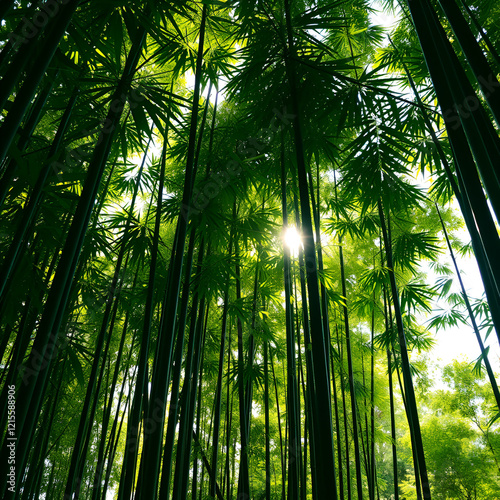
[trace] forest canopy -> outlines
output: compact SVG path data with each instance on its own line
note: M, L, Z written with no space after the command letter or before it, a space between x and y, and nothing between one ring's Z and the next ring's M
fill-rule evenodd
M489 500L500 497L500 393L497 385L500 332L500 79L500 2L493 0L324 1L292 0L49 0L37 2L6 0L0 5L0 407L1 419L0 498L49 499L389 500ZM437 363L435 346L440 333L452 328L476 342L479 356L474 362L459 358L444 366ZM460 266L468 259L476 261L482 292L473 292Z

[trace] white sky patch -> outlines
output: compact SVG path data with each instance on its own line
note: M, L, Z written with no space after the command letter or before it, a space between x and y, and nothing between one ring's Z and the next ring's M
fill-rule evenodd
M449 364L455 359L472 362L478 358L481 354L478 342L472 326L468 324L439 330L435 335L437 343L430 353L432 357L442 366ZM475 257L470 256L463 257L454 252L468 298L471 302L481 297L485 291ZM488 357L495 371L500 371L500 347L494 330L485 342L483 331L482 336L485 347L490 346ZM447 265L453 270L454 274L449 277L455 279L450 292L462 293L447 249L446 254L441 257L440 262ZM470 237L465 227L458 236L464 243L469 241ZM438 276L428 273L429 282ZM452 306L445 305L444 301L441 301L443 308ZM479 325L480 320L475 318ZM468 317L466 311L464 316Z
M471 363L475 361L481 354L478 342L474 331L469 321L467 325L462 324L437 331L431 330L436 343L428 353L431 360L442 367L456 360L465 361ZM465 289L471 304L476 299L481 298L484 292L484 288L476 259L473 255L460 256L454 248L454 253ZM500 347L494 330L485 342L483 331L482 337L485 347L490 346L488 358L494 370L500 373ZM453 278L453 284L449 292L461 294L461 290L452 260L442 234L443 242L442 246L443 252L439 259L439 264L448 266L454 273L447 278ZM433 310L430 314L419 316L419 322L426 326L430 319L446 310L458 309L456 307L448 304L445 299L434 300L432 304ZM426 275L425 281L430 285L434 285L440 277L425 260L421 265L421 269ZM458 238L464 245L470 241L470 236L465 225L460 231L453 231L453 236ZM423 180L419 177L419 184L423 189L428 189L430 179ZM452 205L456 215L461 216L458 204L455 200ZM467 319L468 314L465 308L459 308ZM481 323L480 319L476 318L477 324Z
M373 24L379 25L389 29L393 28L397 25L399 17L398 13L390 13L380 10L372 14L370 14L370 18Z
M398 6L394 13L384 10L380 2L376 1L372 2L375 12L369 14L370 20L372 24L384 27L389 34L397 25L399 21L400 17L400 10ZM382 43L385 46L389 44L388 40Z

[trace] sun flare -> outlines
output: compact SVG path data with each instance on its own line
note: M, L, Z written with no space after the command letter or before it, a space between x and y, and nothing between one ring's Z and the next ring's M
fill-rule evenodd
M291 226L286 229L284 236L284 240L285 244L293 253L297 252L299 247L302 243L300 234L295 226Z

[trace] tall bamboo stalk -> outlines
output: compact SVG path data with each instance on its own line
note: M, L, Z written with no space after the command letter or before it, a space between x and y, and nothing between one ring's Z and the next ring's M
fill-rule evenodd
M156 499L161 458L162 440L168 385L170 381L170 372L179 295L190 208L196 171L194 162L195 156L197 122L201 82L201 76L204 47L205 28L208 6L204 3L201 21L195 75L195 82L189 136L189 143L186 163L185 180L182 198L183 207L187 207L187 212L179 215L175 245L172 251L172 265L169 272L169 281L162 312L164 319L159 335L159 339L156 348L157 355L154 363L151 391L151 402L148 409L147 417L156 423L152 431L144 436L144 450L142 462L144 466L144 479L141 483L141 495L152 500Z
M319 498L332 497L336 500L337 496L332 423L330 385L328 372L329 368L329 349L323 329L321 303L318 285L318 277L309 196L309 190L305 160L300 116L297 74L294 61L296 54L292 24L292 17L289 0L285 0L285 15L287 35L287 45L284 49L286 73L291 95L292 112L295 116L293 123L294 142L297 164L298 183L300 199L304 253L307 277L308 305L310 313L310 322L313 358L313 374L316 391L316 396L313 402L313 427L315 435L314 443L316 456L315 465L318 477L317 492Z
M482 39L489 50L490 54L491 54L498 65L500 65L500 56L498 52L491 41L489 37L481 25L478 21L476 15L472 11L465 0L460 0L462 5L467 12L477 30L480 34Z
M454 126L448 127L448 136L452 149L458 182L457 184L450 165L427 115L422 106L422 100L407 67L403 60L403 65L409 82L418 103L421 107L425 125L437 149L442 164L459 205L470 235L475 255L484 285L498 339L500 340L500 265L496 256L500 251L500 240L477 173L464 131L457 121ZM452 109L453 102L448 93L443 92L441 96L441 105L446 109Z
M215 396L214 426L213 435L211 464L214 471L217 471L218 458L219 454L219 442L221 413L222 391L224 364L224 358L226 347L226 340L228 321L229 293L229 270L226 276L226 283L223 296L223 305L221 331L221 341L219 355L219 366ZM233 234L232 230L229 238L228 259L230 262L233 252ZM209 493L213 498L215 495L215 482L211 477L209 487Z
M43 88L38 94L31 107L24 124L20 130L20 135L17 145L18 153L23 153L31 139L37 125L42 117L47 100L52 90L58 75L59 70L48 71L47 80ZM2 210L7 193L12 186L12 180L18 168L18 163L14 158L10 158L5 168L3 169L0 186L0 211Z
M70 0L61 6L56 17L51 20L46 29L47 36L42 45L37 52L31 69L24 83L18 92L10 110L0 129L0 163L5 158L14 137L38 86L52 59L69 23L81 0ZM0 105L2 109L20 74L20 67L13 62L10 66L8 72L2 79L0 85ZM20 62L24 66L27 57L23 57ZM29 47L36 42L32 40L28 45ZM33 57L32 52L27 55Z
M64 113L59 123L57 132L48 154L48 158L39 175L23 211L22 219L18 227L4 259L4 262L0 272L0 301L3 300L3 295L6 288L7 281L19 261L22 243L28 236L32 227L32 222L35 218L43 199L43 189L52 166L52 159L59 149L69 124L70 120L78 94L78 88L75 88L69 100Z
M355 391L352 351L350 326L347 305L347 296L345 270L343 254L342 240L339 236L339 255L341 275L342 290L342 294L346 303L342 306L343 312L346 347L348 370L348 380L351 403L352 425L354 447L357 493L358 500L362 500L363 496L363 488L361 470L361 457L359 445L358 416L358 410Z
M54 349L58 338L60 317L59 312L64 309L68 299L71 283L77 264L83 241L97 193L111 147L113 132L117 127L124 105L121 99L122 93L128 89L141 53L146 33L141 30L130 50L121 80L112 100L115 105L109 109L107 121L107 130L101 132L101 139L96 147L88 169L87 177L72 224L70 228L53 282L47 299L28 363L32 371L32 375L26 378L26 383L17 396L16 424L19 434L17 456L20 463L24 463L27 449L39 411L39 405L44 392L51 363L49 346ZM6 475L0 479L0 495L6 494ZM5 441L0 456L6 457L8 452ZM118 107L115 103L121 103Z
M173 361L174 365L172 377L172 383L170 393L170 401L167 428L166 432L163 456L161 480L159 498L168 498L170 489L172 465L174 456L174 445L175 435L180 413L181 401L179 397L183 355L188 306L189 302L191 286L191 276L196 238L196 231L191 232L186 259L185 272L179 316L178 331ZM192 310L196 310L198 306L198 297L196 294L191 301ZM194 330L195 324L193 318L190 329L191 331L190 335L194 335Z
M246 410L245 397L244 359L243 338L243 325L240 317L238 315L237 322L238 344L238 359L237 363L238 373L238 389L239 411L240 433L240 464L238 482L238 498L250 498L249 458L248 457L249 433L248 414ZM235 266L236 288L236 300L241 302L241 273L239 245L237 239L234 244L235 246ZM236 216L236 206L234 203L233 210L233 215Z
M115 270L106 299L106 305L95 348L95 354L90 375L75 445L73 451L65 494L69 499L76 490L77 497L81 482L81 476L86 454L86 450L82 443L84 438L88 435L93 423L93 416L96 407L95 403L99 398L100 383L103 373L102 368L99 379L97 374L101 363L101 355L103 360L102 367L104 366L112 335L114 319L116 315L121 288L123 281L119 279L127 265L128 253L123 270L122 265L125 258L134 208L138 193L147 154L146 148L136 181L129 211L124 230L119 252L115 266ZM92 411L89 410L92 403Z
M469 147L473 155L485 189L498 220L500 220L500 176L497 171L496 165L500 162L500 139L475 93L433 9L428 0L423 0L418 2L409 1L408 4L438 99L443 110L443 116L448 132L458 128L461 124L467 137ZM445 104L451 100L451 107Z
M300 421L297 379L295 335L293 317L292 294L292 277L290 248L284 243L283 250L284 274L285 306L285 319L287 354L287 409L289 434L288 447L288 488L287 499L292 500L297 500L299 496L300 458ZM283 234L288 227L287 194L286 188L287 184L284 156L284 146L282 141L281 154L281 194L282 200Z
M407 407L407 412L410 428L415 440L415 448L424 500L431 499L430 487L429 483L422 439L416 401L410 367L405 335L399 298L395 277L392 253L392 244L389 238L382 205L381 201L378 201L378 209L382 232L387 263L396 322L401 356L404 384L406 393Z
M477 81L485 99L498 125L500 126L500 84L496 76L489 64L479 44L471 30L460 9L454 0L438 0L443 9L455 35L464 53Z
M206 323L208 312L206 297L201 295L196 291L193 298L193 303L199 303L192 310L192 318L186 356L184 382L181 397L181 412L179 420L179 430L172 499L181 500L186 497L189 474L189 466L195 410L195 406L201 355L204 343ZM201 275L203 260L205 256L205 239L202 235L199 247L196 269L196 275ZM211 252L209 247L207 253Z
M166 164L166 153L168 142L168 124L166 122L163 135L163 144L159 176L159 182L153 241L151 252L151 258L150 271L148 279L148 291L145 306L143 329L139 354L136 387L133 398L130 419L127 426L127 435L123 462L122 475L118 495L119 499L127 498L131 495L133 480L133 473L137 457L139 424L143 408L143 402L147 393L147 367L154 306L154 299L156 280L156 273L158 258L158 251L160 238L161 210Z

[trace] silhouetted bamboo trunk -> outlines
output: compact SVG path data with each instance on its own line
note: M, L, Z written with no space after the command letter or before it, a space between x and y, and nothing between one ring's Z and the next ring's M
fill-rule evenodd
M339 334L337 329L337 344L339 348L339 353L340 381L342 400L343 419L344 427L345 451L346 480L347 482L347 499L351 500L352 496L351 471L349 443L348 422L347 406L345 392L345 377L343 363L343 350Z
M73 0L71 4L58 11L52 21L44 25L46 26L35 27L32 22L24 17L12 33L9 40L2 49L1 58L3 63L11 51L13 54L10 63L4 72L0 81L0 109L4 109L5 104L11 95L14 88L21 78L27 65L32 65L42 51L46 48L40 40L46 34L48 39L50 32L55 25L59 24L62 29L62 35L79 3L79 0ZM28 14L34 13L33 18L39 14L41 10L35 10L33 3L28 11L23 11ZM52 43L56 48L60 39L53 38ZM50 53L42 55L42 57L50 56Z
M300 459L300 421L297 380L295 335L293 317L292 294L292 276L290 248L284 243L283 249L285 303L285 319L287 354L287 409L289 436L288 445L288 500L297 500L299 495ZM283 234L288 226L287 197L287 179L285 167L284 146L282 141L281 168L281 194L282 200Z
M304 365L301 353L302 353L301 338L300 334L301 330L300 315L298 312L298 308L295 308L297 339L298 365L299 389L299 393L302 392L302 398L304 402L304 422L303 441L301 440L302 449L301 458L301 481L300 496L301 500L306 500L308 489L307 487L309 474L308 473L308 448L310 444L308 429L309 428L310 412L311 405L306 387L306 377L304 374ZM294 296L297 297L295 273L294 271ZM300 393L299 395L299 403L300 401Z
M59 71L50 71L47 76L47 80L43 88L38 94L32 105L29 113L28 113L24 124L20 130L20 136L17 143L17 148L20 154L24 152L31 138L36 127L43 115L43 111L48 98L51 92ZM18 168L18 163L15 158L10 158L7 162L6 166L3 170L0 185L0 213L3 207L5 199L9 190L12 186L12 180Z
M63 138L69 124L70 119L78 94L78 89L75 89L68 103L64 113L60 121L56 135L50 149L46 165L43 166L28 201L23 210L22 219L17 229L13 239L5 256L3 265L0 274L0 300L3 300L3 295L6 288L7 281L17 264L22 253L21 247L24 239L29 237L31 232L32 222L35 218L43 199L43 188L45 184L52 165L52 160L48 161L54 156L59 149Z
M110 390L109 391L108 404L105 409L102 421L102 427L97 460L92 488L92 500L98 500L101 494L102 486L102 474L104 469L105 451L105 447L112 407L111 403L114 399L114 395L119 373L123 368L121 364L125 340L129 336L127 330L129 322L129 311L126 313L119 346ZM139 267L138 267L135 274L132 286L132 290L134 290L137 282ZM135 330L131 344L133 347L135 338ZM113 323L116 315L114 312ZM112 331L112 325L109 330Z
M287 45L285 49L285 64L288 82L291 94L292 112L295 116L293 123L294 141L297 163L298 184L300 196L301 213L304 253L307 277L308 299L313 359L313 374L316 391L313 406L314 449L316 456L314 465L317 471L317 490L318 498L337 498L332 422L328 356L329 350L323 329L321 303L318 286L318 277L310 206L309 201L309 192L301 126L297 74L294 61L295 53L294 39L289 1L285 0L285 15L287 34Z
M118 495L118 499L129 498L133 487L133 478L137 456L139 437L138 433L141 416L144 410L143 402L147 394L147 370L151 330L153 316L159 241L160 237L161 214L166 164L166 153L168 142L168 122L163 132L163 144L160 169L155 222L151 254L150 270L148 280L148 289L145 306L143 329L138 361L138 372L130 417L127 427L127 433L122 470Z
M457 176L458 185L434 130L423 108L421 98L406 66L403 61L404 69L418 103L421 107L424 121L438 152L442 164L459 205L470 235L475 255L481 275L495 328L500 342L500 269L498 261L495 256L500 253L500 242L494 221L486 200L463 129L458 122L448 128L448 136L452 149ZM446 92L441 97L441 105L446 109L452 109L453 104L450 97Z
M461 0L461 3L467 12L476 28L480 34L482 38L496 62L500 66L500 56L498 52L492 43L490 39L485 31L478 21L474 13L473 13L465 0Z
M340 423L338 407L338 401L336 381L335 373L334 368L334 357L331 353L330 358L331 367L330 368L332 380L333 396L334 404L335 426L336 430L337 450L338 470L339 499L344 499L344 487L343 470L342 449L342 445L340 427Z
M215 480L216 489L216 495L219 500L224 500L223 493L222 493L218 484L215 479L215 472L209 463L206 454L202 448L199 439L198 433L193 430L193 439L199 448L203 464L208 472L209 476Z
M395 415L394 398L393 385L392 372L391 353L389 349L387 349L387 360L388 370L389 390L390 408L391 426L392 453L393 467L394 495L394 500L399 500L399 482L398 477L397 454L396 438Z
M168 498L170 489L170 482L172 469L175 434L180 413L181 401L179 397L183 354L184 348L185 333L191 284L191 275L196 236L194 229L191 234L186 259L185 273L182 294L177 337L174 356L174 364L172 378L172 384L170 392L170 402L162 465L162 472L159 497L161 498ZM193 298L191 307L195 310L198 306L198 297L196 294ZM194 319L191 323L191 330L190 335L194 335Z
M13 104L0 129L0 163L4 159L36 90L69 24L81 0L70 0L61 6L58 13L48 24L44 31L47 35L40 48L36 53L36 58L32 62L32 66L22 86L17 93ZM0 108L3 108L6 101L19 77L21 68L13 61L0 83ZM24 67L26 60L25 56L18 62ZM28 46L36 42L32 39ZM21 50L15 55L20 56Z
M317 251L318 269L321 273L324 270L322 245L321 240L321 227L320 222L321 218L320 207L320 185L319 162L320 161L316 160L317 169L316 174L317 179L316 182L317 188L315 197L314 192L314 187L312 175L308 172L311 197L312 213L313 212ZM323 325L323 329L328 348L330 352L331 341L330 334L328 298L326 288L323 281L320 282L321 301Z
M160 469L162 441L167 395L167 390L170 380L170 372L179 295L191 201L196 171L194 160L195 156L197 122L201 80L202 63L204 48L205 26L208 6L204 3L201 21L195 75L195 84L192 108L184 186L182 198L182 211L178 219L178 225L176 241L172 253L172 263L169 273L169 283L165 297L162 314L164 319L159 335L151 385L151 401L149 405L147 417L158 423L150 433L144 435L144 451L141 466L145 473L140 484L141 488L140 493L144 498L155 500L157 495L159 473Z
M62 384L67 357L66 357L63 362L61 369L61 374L59 382L52 406L50 419L45 431L44 441L42 448L40 463L37 467L37 482L35 490L34 498L40 498L40 491L42 486L42 482L46 465L45 461L51 451L48 448L50 437L50 432L57 412L59 400L59 396L62 386ZM48 487L46 491L51 491ZM57 443L57 440L53 443Z
M459 123L448 128L448 136L452 149L458 181L458 185L443 150L430 121L422 105L423 104L414 82L406 66L403 61L404 69L418 103L422 108L422 115L427 128L437 149L440 159L459 205L470 235L474 251L484 286L497 336L500 342L500 265L496 257L500 252L500 240L477 173L475 167L473 158L468 146L464 132ZM453 105L452 101L447 93L443 93L440 104L451 110Z
M48 454L47 449L53 422L59 403L59 395L61 391L65 367L67 362L68 356L66 355L63 360L58 375L58 381L54 393L50 395L45 404L43 420L38 430L38 436L36 440L36 445L29 460L29 466L25 482L23 486L23 498L38 498L38 495L34 495L34 490L39 489L44 469L46 466L45 461Z
M226 451L225 464L223 478L223 494L226 494L228 498L231 498L231 474L230 467L231 433L232 425L233 403L233 396L234 392L231 391L231 385L228 377L226 393L225 431L226 438L225 443ZM227 373L229 374L231 367L231 325L230 325L228 338Z
M122 418L119 416L122 400L124 396L130 366L133 352L135 347L134 342L136 334L134 330L134 334L128 354L124 371L123 369L124 376L122 381L119 395L115 414L105 454L107 458L107 464L103 487L102 488L102 500L105 500L107 493L113 465L119 439L125 415L127 415L127 409L131 400L130 395L125 396L125 405ZM136 380L137 368L137 364L131 377L132 381ZM126 329L127 325L124 325L124 330Z
M407 413L411 431L412 431L415 441L415 449L424 499L426 500L431 498L430 488L428 478L423 445L416 401L411 374L401 311L400 307L398 291L395 279L391 242L388 236L382 204L379 200L378 207L388 269L393 303L400 347L403 375L407 404Z
M99 392L105 363L113 331L113 326L116 315L122 283L120 276L127 267L128 255L123 270L122 264L126 254L126 250L129 237L129 232L137 196L147 155L147 148L138 174L124 231L119 253L115 266L115 270L106 300L106 306L95 349L95 353L91 372L87 386L87 390L76 441L72 457L65 495L69 498L73 498L73 491L77 496L81 483L81 477L87 450L82 443L85 436L89 435L93 422L93 416L95 412L96 402L99 398ZM99 380L97 374L101 363L101 356L103 361ZM89 409L93 398L92 410Z
M72 224L70 228L53 282L45 305L28 363L32 373L24 379L26 383L16 398L16 423L18 434L17 458L20 464L24 463L29 442L39 413L40 400L43 396L51 363L51 352L55 347L58 337L60 312L65 309L75 269L96 196L111 146L113 132L118 125L124 104L121 100L122 92L128 90L136 65L141 53L146 32L141 31L131 49L127 60L122 78L112 101L115 105L109 109L106 129L101 132L100 141L96 147L88 169L87 177ZM5 494L7 475L0 478L0 495ZM4 442L0 456L6 458L8 451Z
M422 492L422 488L418 458L416 451L416 444L415 437L411 423L411 417L409 417L407 401L406 399L404 383L401 379L396 353L393 345L392 354L395 362L394 363L395 368L398 379L403 404L408 421L410 434L412 458L414 467L415 486L416 492L417 500L422 500L423 497ZM392 313L390 312L390 323L393 324L392 319ZM389 311L391 311L390 306Z
M500 84L495 74L492 70L483 52L455 0L439 0L454 33L464 53L482 92L498 125L500 126Z
M370 472L371 478L371 498L375 499L375 491L377 482L376 471L375 448L375 400L374 402L375 394L375 356L374 345L375 323L375 310L373 307L372 312L371 339L370 340L370 442L371 468Z
M190 470L190 460L196 400L198 378L200 374L200 366L201 354L204 344L208 308L205 297L201 295L197 312L197 318L194 329L191 329L186 358L185 378L181 398L181 415L179 421L179 430L172 500L184 500L187 496L187 489ZM197 274L201 273L201 268L205 252L203 238L200 246L197 267Z
M213 436L212 449L212 460L211 464L214 471L218 469L219 442L221 413L222 390L224 366L224 355L226 347L226 337L228 318L229 294L229 271L226 275L226 283L224 291L221 331L221 341L219 355L219 365L215 397ZM232 249L234 236L232 230L229 239L228 260L231 260L233 251ZM215 482L211 477L209 487L209 493L213 498L215 495Z
M485 188L496 216L500 221L500 183L496 165L500 162L500 139L475 93L435 13L428 0L422 0L418 2L408 1L408 5L412 16L424 55L443 114L448 132L462 125L467 138L467 142L474 157Z
M202 390L203 368L203 361L201 361L201 365L199 378L198 385L197 397L196 414L196 431L193 431L193 436L199 436L200 432L201 411L202 403ZM202 451L200 442L199 446L199 450L196 450L193 462L192 473L193 476L192 481L191 494L192 500L197 500L199 492L200 498L202 498L201 487L198 493L198 456Z
M391 428L392 452L393 477L394 487L394 500L399 500L399 481L398 476L397 451L395 413L393 382L393 367L391 358L391 354L394 349L393 340L393 334L392 313L387 298L386 286L384 284L383 289L384 317L386 334L387 334L386 352L387 356L388 377L390 408ZM382 238L380 238L381 260L382 268L384 265L384 259L382 251ZM415 481L419 484L418 477ZM403 399L404 395L402 390Z
M364 465L365 469L365 474L367 479L368 493L369 499L372 500L371 493L372 486L370 473L371 467L370 445L368 419L368 408L366 396L367 392L363 348L364 350L364 345L360 344L359 348L361 355L361 367L363 386L363 395L364 423L365 427L363 433L363 426L361 414L358 415L359 419L359 434L361 441L363 452ZM359 405L358 407L358 413L359 411Z
M281 495L284 500L286 497L286 467L284 451L285 447L282 430L281 421L282 423L280 408L277 381L274 367L273 356L270 357L272 375L273 377L273 383L275 392L275 396L277 411L278 425L280 445L281 472L282 478L282 486Z
M248 433L249 426L247 420L247 414L245 402L244 363L243 336L243 326L240 316L237 319L238 345L238 360L237 364L238 370L238 387L239 409L240 433L240 469L238 483L238 497L243 498L250 498L249 466L248 451L248 442L249 438ZM236 239L235 244L235 265L236 287L236 300L241 302L241 280L240 257L238 241ZM233 208L233 215L235 216L235 208Z
M311 477L313 493L313 498L318 497L317 487L318 483L317 472L315 465L316 455L315 451L314 414L315 389L313 375L313 357L310 348L311 344L310 325L308 311L305 299L307 298L307 289L303 251L299 245L299 265L300 291L303 302L302 308L302 315L304 335L304 341L306 348L305 352L307 373L306 377L307 383L307 408L309 417L308 422L310 433L310 446L311 452L310 456L311 466ZM294 206L297 228L301 232L301 227L297 197L294 194ZM300 331L298 325L296 330Z
M264 343L264 396L264 406L265 428L265 494L264 496L265 500L271 500L271 466L270 462L271 458L270 449L270 428L269 405L269 367L268 352L269 348L267 340Z
M344 304L342 307L343 314L346 345L346 351L348 367L348 379L351 403L352 423L354 447L356 476L357 494L359 500L362 500L363 497L361 469L361 458L359 445L358 424L358 411L356 399L354 380L351 340L349 320L347 305L347 296L345 270L343 254L342 237L339 235L339 260L341 275L342 296L344 297ZM337 187L335 178L335 196L337 199ZM336 215L338 220L338 212ZM346 438L347 441L347 433Z

